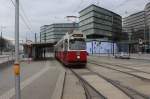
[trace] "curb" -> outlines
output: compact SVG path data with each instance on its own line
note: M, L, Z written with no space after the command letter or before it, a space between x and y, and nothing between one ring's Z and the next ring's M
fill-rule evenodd
M150 59L143 58L131 57L131 59L139 60L143 60L150 61Z
M56 86L52 95L51 99L61 99L62 98L62 94L63 92L65 79L66 73L67 72L63 69L62 71L61 69L59 76L57 80Z

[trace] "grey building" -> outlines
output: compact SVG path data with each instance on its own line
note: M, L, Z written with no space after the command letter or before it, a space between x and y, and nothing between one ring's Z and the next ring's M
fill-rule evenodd
M40 29L40 42L42 42L46 41L46 36L47 32L46 34L47 30L47 27L50 25L43 25L45 26L41 26Z
M135 49L134 51L137 51L135 50L139 51L141 49L143 51L145 51L150 52L150 3L146 4L146 5L144 10L137 13L135 13L127 17L123 18L123 32L125 32L129 34L129 39L133 42L131 42L133 46L134 50ZM142 45L140 49L140 47L139 43L140 39L141 39L144 45L143 47Z
M41 42L48 42L55 43L59 40L68 32L70 32L74 29L76 29L77 30L79 26L78 27L78 23L54 23L56 24L46 25L42 26L40 29L40 36L41 34L40 38Z
M145 35L144 37L145 33L145 11L141 11L137 13L135 13L127 17L123 18L123 32L125 32L129 34L129 39L132 40L137 41L137 43L139 39L144 39Z
M147 43L148 41L150 46L150 3L148 3L145 7L144 12L145 10L145 30L146 34L145 32L145 38L147 41Z
M92 5L88 6L88 7L84 9L79 12L80 15L79 20L80 20L79 25L81 31L86 34L87 38L90 39L102 39L104 38L110 40L117 40L122 39L122 17L119 15L113 12L108 10L95 5Z

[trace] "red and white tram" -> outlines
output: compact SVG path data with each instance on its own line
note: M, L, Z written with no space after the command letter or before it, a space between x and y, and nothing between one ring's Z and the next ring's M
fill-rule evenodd
M74 65L78 66L79 65L85 66L87 61L87 56L86 47L85 36L83 35L84 34L78 31L74 31L72 34L68 34L68 32L55 46L55 57L64 64L68 66Z

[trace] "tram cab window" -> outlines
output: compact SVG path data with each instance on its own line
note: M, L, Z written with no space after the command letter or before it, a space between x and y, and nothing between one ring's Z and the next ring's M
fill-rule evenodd
M69 44L69 49L72 50L85 50L86 48L86 43L84 39L70 39Z

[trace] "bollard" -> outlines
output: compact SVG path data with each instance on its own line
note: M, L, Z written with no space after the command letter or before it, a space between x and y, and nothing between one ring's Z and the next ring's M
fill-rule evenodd
M20 75L20 68L19 64L14 64L14 73L16 76Z

